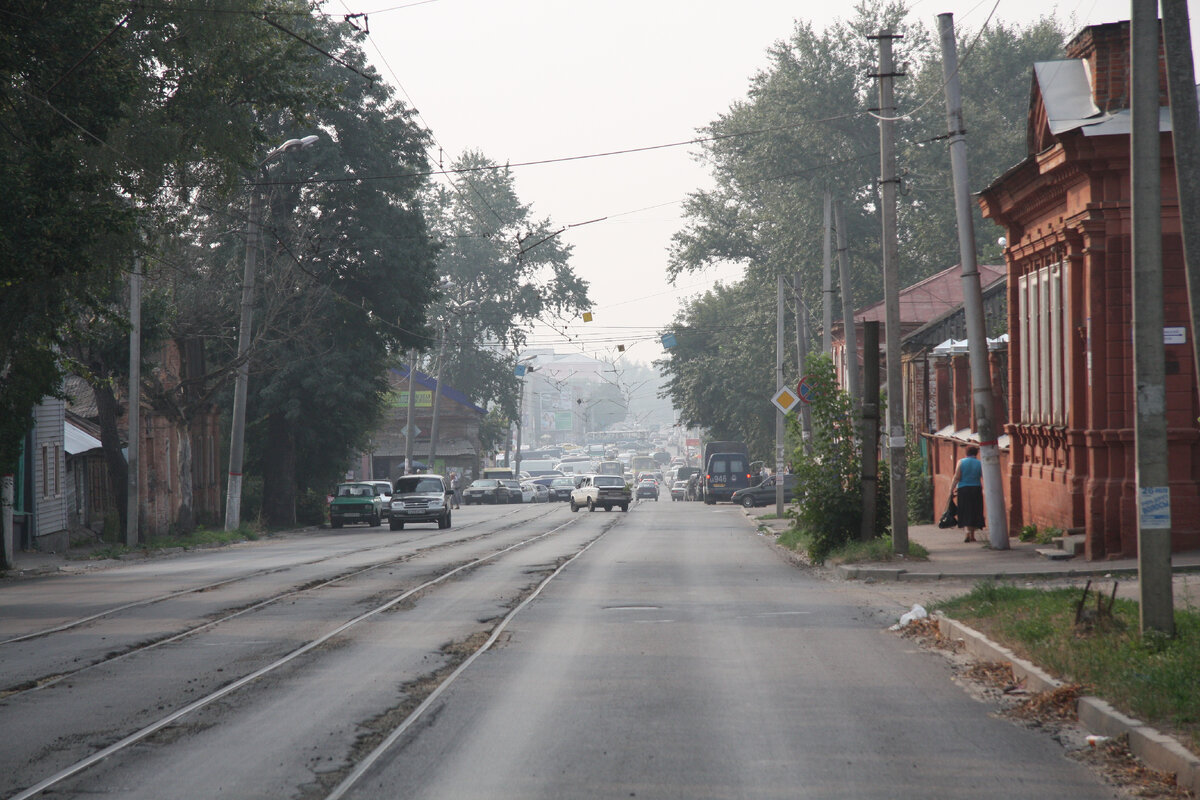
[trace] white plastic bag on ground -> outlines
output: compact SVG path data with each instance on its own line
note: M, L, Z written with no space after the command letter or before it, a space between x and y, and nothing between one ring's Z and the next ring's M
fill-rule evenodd
M910 610L901 616L898 623L890 628L890 630L898 630L906 626L914 620L924 619L929 616L925 608L919 604L914 604Z

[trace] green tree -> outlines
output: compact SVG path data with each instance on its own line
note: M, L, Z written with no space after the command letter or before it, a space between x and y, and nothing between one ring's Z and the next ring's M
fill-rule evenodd
M665 376L664 394L670 397L683 425L705 427L712 439L745 441L753 459L774 451L775 409L769 399L775 392L775 288L773 279L769 286L752 273L743 280L729 285L720 285L689 303L678 313L671 331L678 342L666 358L655 362ZM790 380L796 380L792 370Z
M22 439L31 427L31 409L45 396L60 395L63 373L62 350L74 322L101 313L108 289L130 259L135 210L119 190L117 169L104 141L127 114L137 87L137 64L123 47L94 46L120 35L120 11L114 6L85 2L66 2L49 11L41 1L15 0L7 5L0 31L0 238L0 464L10 470L18 457Z
M447 338L447 360L443 372L444 381L467 394L480 407L497 402L511 420L517 417L519 382L512 373L516 354L525 346L527 328L536 321L551 322L590 308L586 283L570 267L571 248L557 237L561 231L547 218L536 218L531 207L519 199L510 170L491 161L479 152L467 152L453 163L451 185L438 187L430 200L431 224L441 248L437 264L438 273L452 282L442 311L434 310ZM454 303L475 303L468 314L452 313ZM427 347L434 350L437 339L430 337Z

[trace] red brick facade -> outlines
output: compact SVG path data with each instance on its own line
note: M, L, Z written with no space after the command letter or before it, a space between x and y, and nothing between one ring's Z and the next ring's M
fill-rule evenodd
M1048 91L1035 80L1029 120L1029 156L980 194L983 213L1006 229L1010 349L1008 426L1011 449L1007 494L1011 531L1027 523L1085 532L1088 559L1135 556L1137 552L1133 389L1130 185L1128 118L1128 22L1086 28L1068 46L1068 58L1087 61L1092 79L1092 100L1103 114L1075 123L1066 119L1054 133ZM1167 404L1173 546L1175 550L1200 548L1200 438L1195 368L1185 333L1185 343L1167 345ZM1162 133L1162 206L1165 325L1190 330L1170 132ZM1160 105L1167 105L1164 71L1160 55Z

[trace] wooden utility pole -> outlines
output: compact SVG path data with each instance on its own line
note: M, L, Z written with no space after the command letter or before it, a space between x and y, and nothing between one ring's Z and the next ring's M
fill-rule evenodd
M858 368L858 345L851 285L846 226L842 202L838 200L834 206L834 218L836 231L844 338L847 385L853 408L857 411L862 403L862 394Z
M822 352L829 355L832 351L833 292L832 269L832 195L830 189L825 189L823 197L823 218L824 222L823 239L823 323Z
M889 452L891 519L894 552L903 555L908 554L904 405L902 374L897 227L897 203L899 180L896 170L895 135L896 106L893 97L893 78L903 74L894 72L892 48L892 40L903 37L885 30L870 38L878 41L880 56L879 72L875 75L879 80L880 175L885 326L887 385L887 445Z
M975 254L975 235L969 187L966 140L962 109L953 15L946 13L938 16L943 61L948 133L955 201L964 309L966 323L974 416L980 443L980 452L989 544L994 550L1008 550L1009 544L1003 478L999 460L998 439L980 277Z
M863 508L860 540L865 541L873 540L876 524L876 512L878 484L879 371L879 321L864 321L863 344L864 393L862 408L862 490Z
M1131 197L1133 280L1135 450L1137 463L1138 547L1141 630L1174 636L1171 560L1171 514L1167 462L1167 448L1162 252L1158 45L1159 33L1156 4L1133 0L1131 22Z
M809 347L807 333L807 317L804 304L801 296L801 277L798 271L793 275L793 286L795 305L798 377L803 378L806 374L806 360ZM802 442L806 454L811 452L811 411L808 404L802 404L800 411Z
M784 389L785 335L785 282L782 275L777 275L777 323L776 328L777 342L776 355L777 389ZM776 481L776 514L780 519L784 516L784 489L782 480L785 449L785 420L783 411L776 408L776 465L775 469Z

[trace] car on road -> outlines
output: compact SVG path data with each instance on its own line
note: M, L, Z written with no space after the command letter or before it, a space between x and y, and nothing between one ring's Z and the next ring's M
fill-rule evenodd
M463 492L463 504L488 504L509 503L509 490L501 481L496 479L481 478L472 482Z
M776 488L779 475L771 475L764 479L759 485L738 490L732 494L731 501L746 508L769 505L776 501ZM789 474L782 475L784 482L784 503L791 503L798 476Z
M531 481L522 482L522 489L525 494L525 502L539 503L544 502L549 502L549 487L544 484Z
M688 480L676 480L670 490L672 501L685 501L687 498Z
M553 480L549 486L550 496L550 501L569 501L572 493L576 486L577 478L569 476L563 476Z
M521 482L515 479L501 479L500 483L506 487L508 491L508 503L520 503L524 502L524 495Z
M331 527L337 529L348 523L367 523L370 527L380 526L383 516L383 502L380 489L368 482L350 482L338 484L329 507Z
M653 498L656 502L659 498L659 486L658 482L651 478L644 478L638 484L636 488L636 496L638 499L647 498Z
M384 520L389 518L391 499L393 491L392 482L385 480L368 480L363 482L376 487L380 490L380 494L382 502L382 515Z
M627 511L631 501L630 490L623 477L606 475L584 475L577 486L571 493L569 501L572 512L576 512L582 507L587 507L589 511L594 511L599 506L610 512L615 507L620 507L623 512Z
M403 529L407 523L426 522L436 522L439 529L451 528L451 506L453 502L453 493L448 477L435 474L418 474L405 476L396 480L391 498L389 528L394 531Z

